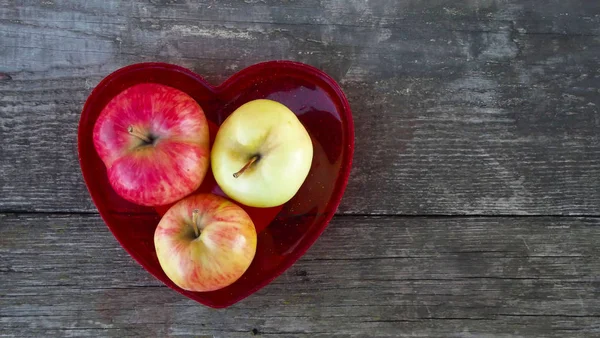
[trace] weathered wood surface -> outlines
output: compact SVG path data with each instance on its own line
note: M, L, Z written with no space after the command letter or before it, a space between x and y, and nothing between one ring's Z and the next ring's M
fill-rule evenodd
M76 157L76 129L82 105L95 84L114 69L136 62L155 60L185 65L217 84L240 69L257 62L274 59L293 59L317 66L339 80L353 108L356 125L356 159L351 181L339 213L350 214L477 214L591 215L600 212L600 113L600 2L594 1L380 1L213 1L196 4L186 1L5 1L0 1L0 72L6 74L0 81L0 159L0 211L95 212L82 181Z
M279 337L381 336L464 337L600 337L600 134L600 1L433 0L422 1L364 0L130 1L0 0L0 337L106 336L111 337L196 336L241 337L256 335ZM325 70L341 84L353 108L356 127L356 151L352 176L337 217L312 249L286 273L255 295L226 310L210 310L183 297L154 280L123 251L100 220L83 183L76 157L76 134L80 110L91 90L105 75L127 64L145 61L165 61L188 67L216 84L248 65L271 59L299 60ZM489 215L493 217L443 217L439 215Z
M348 216L336 218L313 248L290 270L253 296L225 310L210 310L183 297L154 280L121 249L97 215L70 215L2 214L0 218L0 336L88 336L141 337L214 335L220 337L249 337L253 330L264 336L282 337L343 336L407 336L464 337L498 336L549 337L590 337L600 335L599 252L600 218L437 218L369 217Z

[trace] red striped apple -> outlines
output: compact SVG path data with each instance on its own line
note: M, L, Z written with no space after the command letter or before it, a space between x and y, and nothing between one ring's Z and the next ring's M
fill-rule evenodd
M140 205L153 206L169 204L189 195L199 187L208 171L210 151L209 146L209 130L204 111L194 99L182 91L161 84L145 83L133 86L116 95L103 109L94 127L93 138L95 148L106 166L110 184L117 193L125 199Z
M159 223L155 231L154 240L157 257L162 268L171 281L184 290L200 292L213 291L228 286L240 278L250 265L256 252L257 236L253 222L246 212L238 205L222 197L212 194L198 194L187 197L178 202L168 210Z
M212 172L221 189L232 199L242 204L254 207L272 207L284 204L295 195L305 180L311 167L313 155L313 146L309 134L297 116L286 106L273 100L260 99L248 102L236 109L223 123L219 128L211 153Z

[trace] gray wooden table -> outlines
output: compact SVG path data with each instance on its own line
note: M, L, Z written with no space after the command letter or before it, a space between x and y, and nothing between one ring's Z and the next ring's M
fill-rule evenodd
M174 336L367 337L600 337L600 1L469 0L391 1L262 0L232 1L137 0L132 1L0 0L0 337L156 337ZM325 70L341 84L353 109L356 128L355 161L349 185L336 217L315 245L292 268L256 294L225 310L205 308L158 283L125 253L101 220L82 180L76 154L76 134L81 108L92 88L111 71L140 61L164 61L190 68L216 84L248 65L271 59L298 60Z

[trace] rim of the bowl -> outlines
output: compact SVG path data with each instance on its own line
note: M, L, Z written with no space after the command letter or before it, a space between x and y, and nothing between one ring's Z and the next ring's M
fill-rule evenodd
M270 278L264 279L241 295L223 303L216 303L209 300L192 299L211 308L226 308L250 296L270 283L297 262L316 241L327 227L334 216L341 202L347 186L353 162L355 139L354 123L350 106L346 96L337 82L330 76L323 71L313 66L296 61L286 60L272 60L257 63L249 66L233 74L220 84L215 86L208 82L200 75L183 66L162 62L146 62L131 64L117 69L102 79L93 89L87 98L83 106L78 127L78 159L84 181L89 194L102 219L121 246L132 258L148 272L174 290L186 297L188 292L179 288L169 280L165 280L147 269L138 257L114 234L103 212L99 207L97 197L90 189L90 181L83 169L81 141L85 136L82 131L84 114L88 111L100 93L114 80L129 72L145 68L162 68L185 73L217 93L224 90L247 74L272 65L281 66L307 72L325 81L335 93L343 106L344 131L347 137L345 148L345 158L340 169L339 184L335 185L336 189L330 201L334 205L324 216L320 221L321 225L309 233L301 242L295 251L285 258L274 270Z

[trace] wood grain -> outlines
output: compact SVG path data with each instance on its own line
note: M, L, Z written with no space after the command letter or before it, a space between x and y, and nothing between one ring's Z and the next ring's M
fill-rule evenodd
M600 27L600 1L462 0L252 0L238 1L136 0L130 1L0 0L0 337L154 337L562 337L600 337L600 217ZM343 88L353 109L356 128L356 150L351 180L337 216L313 248L289 270L255 295L225 310L211 310L185 298L153 279L124 252L99 218L82 181L77 161L76 136L80 110L91 90L106 75L123 66L142 61L164 61L188 67L216 84L250 64L273 59L297 60L318 67L334 77Z
M154 60L175 63L190 68L216 84L248 65L271 59L291 59L317 66L336 78L345 90L353 109L356 126L356 151L353 173L339 214L596 215L600 212L600 144L597 131L600 124L600 3L593 1L565 1L540 4L536 1L315 1L228 1L191 3L186 1L2 1L0 8L0 118L0 211L95 212L81 178L76 155L76 131L81 107L94 85L111 71L131 63Z
M225 310L207 309L167 288L148 275L119 246L97 215L2 214L0 220L0 337L38 336L107 336L111 337L190 336L245 337L254 335L280 337L338 336L375 337L419 336L440 337L521 336L526 337L590 337L600 334L599 251L600 219L540 217L525 218L451 217L372 217L338 216L310 251L289 270L255 295Z

